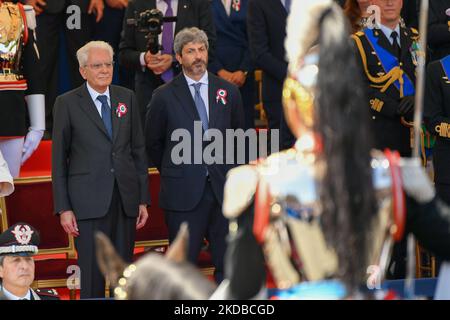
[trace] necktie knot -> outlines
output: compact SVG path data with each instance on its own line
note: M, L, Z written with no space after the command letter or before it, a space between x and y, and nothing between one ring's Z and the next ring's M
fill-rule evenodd
M395 31L394 30L391 34L391 38L395 41L396 41L398 37L398 33Z
M170 7L171 5L171 0L162 0L167 3L166 4Z
M194 83L193 86L196 92L196 93L200 93L200 90L202 83Z
M97 97L97 101L98 100L103 104L104 104L108 105L107 96L105 95L100 95Z

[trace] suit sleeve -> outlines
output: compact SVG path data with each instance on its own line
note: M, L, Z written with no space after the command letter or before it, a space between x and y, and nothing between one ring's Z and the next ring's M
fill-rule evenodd
M446 21L440 21L439 16L435 7L440 5L440 1L431 1L430 4L429 18L428 25L429 23L428 30L428 42L431 47L435 48L442 44L446 44L450 43L450 36L449 27Z
M134 17L135 7L133 1L130 1L127 8L126 8L121 35L121 39L119 45L119 60L120 64L130 69L141 69L140 58L141 51L138 50L136 42L135 34L137 31L135 26L129 25L127 23L127 19L133 19Z
M372 89L370 81L366 73L361 54L365 54L360 51L355 42L355 54L358 67L362 76L362 81L364 82L364 86L368 100L368 104L372 106L372 110L376 111L385 116L390 118L394 118L398 117L397 112L398 106L400 101L392 98L385 93L379 91L379 89L373 88ZM375 102L379 101L382 105L381 108L375 108ZM357 41L354 37L353 40Z
M425 108L424 111L424 120L428 131L435 135L440 136L440 134L435 128L442 123L450 123L450 118L444 115L443 107L444 103L440 83L440 61L436 61L428 65L427 69L426 78L426 87L424 103ZM444 139L448 139L447 137L443 137Z
M285 78L287 69L287 63L276 58L270 53L269 40L267 36L270 26L266 24L266 20L264 17L264 13L261 7L261 1L254 1L250 0L249 2L247 16L247 26L251 56L252 56L257 66L267 73L281 82L283 82Z
M131 152L135 165L136 170L139 178L140 194L140 204L145 204L150 205L150 197L148 189L148 176L147 159L145 149L145 145L140 116L138 103L134 93L132 91L131 96L132 110L132 125L131 148Z
M155 165L160 172L166 136L167 118L165 105L160 93L156 91L151 99L146 117L145 126L146 148L148 157Z
M436 198L430 202L425 204L420 204L412 199L407 197L407 207L406 230L408 232L412 232L422 246L436 255L446 260L450 260L450 208L445 204L440 199Z
M71 128L68 107L64 102L62 98L58 97L56 100L54 107L54 121L52 147L52 183L54 202L54 211L57 213L64 211L72 210L72 208L68 192L67 178L68 176L68 158L70 150L71 138Z
M215 25L213 19L211 4L211 1L207 0L208 1L199 1L199 15L198 28L202 30L207 34L209 47L208 52L208 59L209 65L213 63L215 59L215 51L217 38L216 33Z

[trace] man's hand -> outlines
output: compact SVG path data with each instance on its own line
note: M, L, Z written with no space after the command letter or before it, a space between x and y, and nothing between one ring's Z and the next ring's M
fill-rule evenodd
M239 70L232 73L231 82L236 85L236 86L241 87L243 86L246 80L246 74L242 71Z
M110 7L116 9L122 9L127 7L128 5L129 0L105 0L106 4Z
M74 211L63 211L60 215L60 222L65 232L69 235L71 235L75 237L79 236L79 232L75 216L73 212Z
M43 130L30 130L26 136L22 152L21 164L24 164L38 147L43 136L44 132Z
M161 74L167 70L172 66L172 56L168 54L161 54L159 53L154 55L149 52L147 52L144 57L146 63L146 67L151 70L152 70L154 74L158 75Z
M43 0L25 0L24 4L29 5L30 5L33 7L36 14L37 15L41 14L44 10L43 6L44 7L47 5L45 1Z
M414 112L415 97L413 96L406 96L401 99L399 105L398 104L397 114L402 116L406 116Z
M104 4L103 0L90 0L90 3L88 9L88 14L91 14L95 12L96 17L96 21L97 23L102 19L103 15L104 8Z
M146 222L148 218L148 214L147 207L146 205L139 205L139 215L136 224L136 230L138 230L145 226Z
M227 81L232 82L231 80L233 75L232 73L224 69L220 69L222 70L219 70L217 74L218 74L219 77Z

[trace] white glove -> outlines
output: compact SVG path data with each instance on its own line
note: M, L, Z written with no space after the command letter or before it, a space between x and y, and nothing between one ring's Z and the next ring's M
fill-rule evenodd
M22 155L21 164L23 165L25 162L32 154L37 148L43 136L44 132L43 130L30 130L26 136L25 141L23 147L23 151Z
M43 136L45 129L45 96L42 94L35 94L31 95L27 95L25 98L27 102L28 112L29 110L30 126L29 131L25 139L22 156L21 165L32 155L32 153L36 150Z
M431 201L435 196L435 190L433 185L426 173L420 162L419 158L401 158L400 162L403 184L404 189L407 195L414 199L419 203L426 203Z

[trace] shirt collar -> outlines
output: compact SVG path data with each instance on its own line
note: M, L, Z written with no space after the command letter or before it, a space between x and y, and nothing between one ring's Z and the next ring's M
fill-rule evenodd
M191 86L192 84L201 83L207 85L208 85L209 82L208 77L208 73L207 70L199 81L197 81L193 80L193 79L186 75L187 74L183 72L183 74L187 82L188 86Z
M400 36L400 24L397 24L396 28L393 30L390 28L381 24L378 24L378 26L388 39L389 41L391 38L391 33L396 30L398 37L397 39L399 40Z
M31 300L31 294L30 290L28 290L26 295L22 297L19 297L9 292L6 288L2 287L1 288L5 297L9 300L21 300L25 299L27 300Z
M90 86L88 82L86 82L87 88L89 93L93 100L94 101L96 101L97 97L101 95L106 95L109 101L110 98L109 87L109 85L107 88L105 92L103 93L99 93L94 89Z

